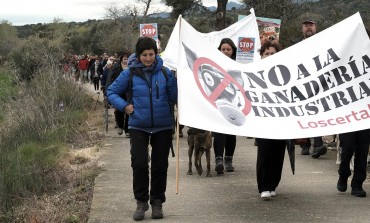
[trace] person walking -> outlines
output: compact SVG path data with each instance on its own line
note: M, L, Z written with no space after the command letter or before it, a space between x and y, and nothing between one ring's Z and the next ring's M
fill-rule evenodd
M257 160L256 164L257 180L258 190L262 199L264 200L268 200L272 197L276 197L276 189L280 182L281 178L284 160L285 153L285 149L287 145L286 140L256 138L257 146ZM276 42L267 41L261 46L260 53L262 59L272 55L280 51L282 46Z
M167 68L163 68L163 61L158 54L157 44L154 39L147 37L140 37L136 44L135 53L130 56L128 62L129 69L124 70L120 75L107 89L107 95L108 99L113 106L129 115L129 125L128 127L131 139L131 165L133 172L133 188L134 196L137 202L137 208L133 215L134 221L140 221L144 219L145 213L149 208L148 200L152 208L152 219L159 219L164 217L162 205L166 200L165 194L166 190L169 152L172 142L172 129L174 118L171 103L177 103L177 83L171 71ZM121 96L128 91L130 92L129 99L125 101ZM151 148L150 161L148 146L150 143ZM130 72L134 72L132 78L130 78ZM166 69L166 76L162 69ZM151 168L149 176L149 163Z
M81 59L80 59L78 64L80 73L80 83L83 84L88 81L88 73L89 63L88 59L86 55L83 55Z
M108 88L120 74L122 71L128 68L128 63L127 65L129 53L125 52L121 52L118 56L118 62L113 64L112 72L108 73L107 79L106 82L106 88ZM128 125L128 115L115 108L114 111L115 120L117 128L117 131L118 135L122 135L124 131L125 133L126 138L129 138ZM127 101L127 98L126 93L122 95L123 99Z
M350 161L354 155L354 165L353 176L351 182L351 194L357 197L366 197L366 191L363 190L363 183L366 179L367 171L367 165L369 161L366 160L369 155L370 139L370 129L365 129L358 131L339 134L339 139L341 150L341 161L338 172L339 174L339 178L337 183L337 187L338 191L343 192L347 191L347 186L348 178L351 174L350 165ZM366 29L367 34L370 38L370 31Z
M232 135L214 132L213 131L214 139L213 143L215 158L215 170L217 174L223 174L225 169L226 172L234 172L233 162L233 157L236 145L236 135ZM225 38L221 40L218 48L221 52L230 58L234 60L236 59L236 46L230 38Z
M295 44L302 41L316 34L317 30L316 22L313 19L309 18L305 18L302 23L302 27L301 29L302 33L302 37L296 40L290 41ZM318 136L320 137L314 137L313 140L314 141L312 155L313 158L318 158L323 155L327 154L327 146L323 144L322 137L323 136ZM301 151L301 155L310 155L311 139L307 137L307 143L300 145L302 149Z
M366 191L363 190L363 183L366 179L367 171L367 157L369 152L370 140L370 129L366 129L358 131L339 134L340 143L341 151L341 161L338 172L339 176L337 187L338 191L343 192L347 191L347 184L348 178L351 174L350 165L350 161L354 155L354 165L353 176L351 182L351 194L357 197L366 197Z
M94 86L95 93L99 93L100 89L99 82L100 84L100 76L98 72L97 72L100 61L97 59L95 60L94 58L94 62L90 67L90 71L92 78Z

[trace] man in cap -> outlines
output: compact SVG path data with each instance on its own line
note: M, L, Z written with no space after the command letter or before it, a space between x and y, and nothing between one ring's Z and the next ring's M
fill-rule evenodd
M291 40L292 43L295 44L312 36L316 34L317 29L315 21L312 19L304 19L302 23L302 37L298 38L300 39Z
M303 19L302 28L302 32L303 36L302 40L310 37L315 34L316 34L316 30L317 30L315 21L311 19L305 19L304 21Z
M313 19L309 18L305 18L302 22L302 37L294 41L290 41L294 44L304 40L316 34L317 30L316 23ZM327 152L327 145L324 145L321 136L317 137L313 138L314 143L313 147L314 147L312 154L313 159L314 158L318 158L322 155L325 155ZM301 150L301 155L310 155L310 151L309 150L311 146L311 141L308 137L306 144L301 145L302 151Z

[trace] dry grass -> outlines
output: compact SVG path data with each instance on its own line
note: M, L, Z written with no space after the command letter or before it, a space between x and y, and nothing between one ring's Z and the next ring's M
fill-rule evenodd
M92 199L94 182L95 177L100 173L100 167L98 163L101 153L101 142L103 135L97 130L101 123L101 111L98 110L88 114L88 121L80 127L86 129L85 134L80 135L76 144L72 144L69 150L60 161L57 170L50 174L59 175L60 182L63 186L55 190L41 196L35 196L24 200L21 206L14 209L15 222L51 223L56 222L76 223L83 222L87 222L89 214ZM80 147L84 144L90 147ZM81 143L82 140L87 143Z
M0 94L1 105L0 126L0 222L10 223L15 222L50 222L87 222L91 202L94 180L100 170L98 163L103 135L96 126L102 126L102 110L93 110L94 100L88 96L82 88L71 80L63 77L59 64L59 58L65 50L62 43L57 39L40 38L36 36L25 40L23 46L14 53L13 60L2 76L7 78ZM13 88L9 87L10 82Z

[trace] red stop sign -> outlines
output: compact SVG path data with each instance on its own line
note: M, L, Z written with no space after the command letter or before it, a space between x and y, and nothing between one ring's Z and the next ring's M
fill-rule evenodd
M247 52L251 51L254 47L254 41L252 39L248 38L244 38L240 40L239 45L240 50L244 51L242 52Z
M157 32L156 28L151 24L145 24L141 29L141 36L144 36L154 38L152 37L156 36Z

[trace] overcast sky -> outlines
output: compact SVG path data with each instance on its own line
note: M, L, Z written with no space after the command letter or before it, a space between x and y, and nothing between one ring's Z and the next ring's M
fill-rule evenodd
M103 19L106 12L106 8L113 4L120 6L133 4L137 4L137 0L7 0L0 3L0 21L6 20L15 25L20 25L42 23L48 23L52 22L54 18L58 18L66 22L76 21L77 22L87 21L89 19ZM162 0L153 0L151 7L153 11L160 11L169 10L165 5L160 3ZM207 6L217 6L217 0L203 0L203 4ZM231 0L236 2L238 0Z

